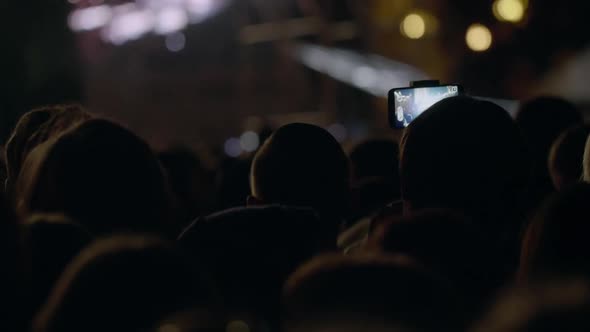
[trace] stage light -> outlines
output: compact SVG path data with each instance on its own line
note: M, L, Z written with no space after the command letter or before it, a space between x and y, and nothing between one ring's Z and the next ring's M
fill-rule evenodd
M413 13L406 16L403 20L401 24L401 30L402 34L408 38L413 39L419 39L423 37L426 32L426 23L423 17L417 13Z
M503 21L515 23L519 22L523 19L525 12L527 3L522 2L525 0L496 0L493 5L493 12L495 16L498 20Z
M109 23L113 15L112 11L110 6L104 5L92 7L73 11L69 17L68 22L70 29L77 32L94 30L100 28L101 28Z
M352 77L352 81L354 85L362 89L367 88L373 87L377 83L378 79L378 73L372 68L368 66L360 66L354 70Z
M485 26L481 24L472 24L468 29L466 35L466 42L469 48L474 51L478 52L482 52L488 50L492 44L493 40L492 34L490 30Z
M128 41L138 39L153 29L155 24L155 18L152 12L147 10L133 10L128 12L118 15L113 19L108 27L104 32L106 39L114 44L120 45Z
M184 29L191 23L198 23L216 14L228 5L229 0L138 0L116 5L98 5L103 0L94 0L89 7L74 9L70 15L69 20L70 29L75 32L96 30L100 29L104 40L117 45L140 38L150 33L165 35L170 35ZM68 0L74 3L80 2L77 0Z
M157 18L154 30L157 34L163 34L161 35L170 34L182 30L186 27L189 22L189 19L185 11L180 7L169 6L171 7L163 9L157 14Z

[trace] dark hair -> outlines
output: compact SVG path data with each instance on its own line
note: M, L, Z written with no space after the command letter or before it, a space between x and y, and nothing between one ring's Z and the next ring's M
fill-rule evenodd
M313 330L321 325L335 330L353 326L357 328L377 325L393 327L415 331L455 331L459 326L460 316L457 303L451 290L442 282L406 258L397 256L344 256L333 254L318 257L300 267L289 279L285 286L284 299L285 331L292 332Z
M524 144L517 127L507 112L496 104L467 97L452 97L437 103L417 118L406 128L401 141L401 157L400 166L403 199L410 204L413 211L428 208L440 208L460 211L495 233L506 231L507 227L515 227L515 219L519 214L519 204L523 187L526 183L528 166Z
M97 241L85 250L72 262L58 281L47 303L39 314L35 321L35 331L106 331L110 330L127 331L137 331L149 328L175 312L186 310L198 305L207 305L209 300L207 292L186 260L170 245L158 239L133 236L118 236Z
M81 105L72 104L68 105L59 105L51 106L35 109L23 115L19 120L10 138L6 144L5 156L7 171L7 191L11 193L14 189L14 185L19 174L22 166L28 154L36 147L44 142L61 134L70 128L83 122L91 118L91 115L84 110Z
M549 155L549 171L555 187L559 190L578 182L581 180L583 173L583 160L585 148L590 134L590 125L584 125L571 128L560 135L553 145Z
M427 210L395 219L379 226L370 240L369 248L382 252L406 255L418 261L447 279L460 294L464 301L469 304L466 309L473 319L478 316L505 281L513 276L514 265L507 267L502 264L511 263L499 258L494 246L469 219L455 212L443 210Z
M179 212L179 223L177 226L179 232L187 226L191 221L207 212L211 208L212 200L213 185L212 174L203 164L198 155L190 149L183 147L176 147L159 153L158 158L163 167L166 172L171 189L175 197Z
M86 227L93 233L103 234L118 231L162 231L167 227L172 215L170 194L164 173L158 161L146 143L126 129L109 121L96 119L88 121L66 133L53 142L48 142L38 148L30 155L25 164L26 172L19 177L18 194L19 209L23 214L38 213L62 213Z
M310 124L294 123L279 128L265 143L257 153L252 164L251 175L252 195L268 204L281 204L315 208L324 219L330 219L334 221L344 216L344 207L348 204L350 175L347 156L335 138L322 128ZM329 226L336 229L336 225Z
M522 247L521 258L520 279L527 280L541 278L550 278L556 275L577 275L590 276L590 263L587 259L590 255L590 243L587 238L590 233L590 211L588 207L590 200L590 184L579 183L547 199L538 211L528 227Z
M590 330L590 287L586 279L565 279L556 281L529 285L511 290L502 295L499 300L475 327L472 332L552 332L556 331L583 332Z
M38 310L46 300L53 286L71 260L78 255L83 248L90 244L92 237L89 232L80 226L72 222L65 217L60 215L32 215L24 225L25 236L31 257L31 279L32 283L31 288L33 305L32 306L34 310Z

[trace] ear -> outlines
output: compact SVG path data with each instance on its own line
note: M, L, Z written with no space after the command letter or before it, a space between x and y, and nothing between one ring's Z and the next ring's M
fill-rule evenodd
M249 206L259 206L264 204L265 203L261 200L251 195L250 194L247 198L246 205Z

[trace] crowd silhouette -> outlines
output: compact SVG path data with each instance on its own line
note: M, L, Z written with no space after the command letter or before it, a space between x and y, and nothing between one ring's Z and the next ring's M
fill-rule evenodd
M0 256L4 268L0 284L3 330L45 332L94 331L144 332L328 332L332 331L395 332L465 331L486 332L589 331L590 317L590 129L577 107L558 97L541 97L524 102L514 118L498 104L463 96L445 99L424 112L404 130L399 142L378 137L361 142L348 153L328 131L313 124L293 123L277 128L264 138L260 148L247 158L224 161L214 170L189 149L181 148L155 152L145 141L118 123L98 117L80 105L55 105L33 110L21 117L3 151L4 190L0 196Z

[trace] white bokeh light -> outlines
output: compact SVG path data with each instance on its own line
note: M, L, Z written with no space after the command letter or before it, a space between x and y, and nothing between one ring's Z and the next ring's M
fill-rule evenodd
M117 45L140 38L147 34L152 33L163 35L170 35L183 30L191 23L196 24L215 14L227 5L228 0L138 0L117 5L111 5L103 4L103 0L93 0L90 7L80 8L73 10L69 18L70 29L75 32L90 31L100 29L104 40ZM80 2L76 0L68 0L73 3Z
M156 23L154 29L157 34L161 34L163 35L173 33L184 29L188 25L189 21L187 14L181 7L171 6L165 8L158 12L157 17Z
M111 7L106 5L102 5L100 6L93 7L77 10L72 12L68 19L68 23L70 28L74 31L88 31L97 29L101 28L109 23L113 15Z
M224 152L230 157L235 158L239 157L242 153L242 149L240 139L236 138L230 138L225 142L224 147Z
M240 138L240 142L241 146L242 149L247 152L251 152L256 151L260 145L260 138L258 134L252 131L248 131L243 134Z
M114 44L121 44L131 40L136 40L153 29L155 24L155 18L152 12L147 10L135 10L117 16L114 18L109 26L104 32L106 39Z

